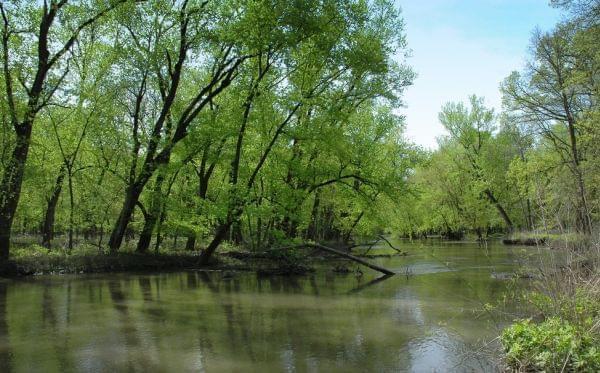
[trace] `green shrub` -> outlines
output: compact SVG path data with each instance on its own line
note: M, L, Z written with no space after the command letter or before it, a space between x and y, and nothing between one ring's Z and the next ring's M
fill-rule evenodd
M546 371L550 372L559 371L600 372L600 350L597 336L593 336L591 319L583 325L576 326L566 321L554 317L537 324L527 320L520 321L505 329L501 337L502 343L506 352L506 359L509 366L514 369L528 371Z

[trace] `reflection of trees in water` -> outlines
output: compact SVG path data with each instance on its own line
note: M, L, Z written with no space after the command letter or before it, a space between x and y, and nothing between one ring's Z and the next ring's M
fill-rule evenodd
M154 367L156 363L152 357L151 348L150 344L151 340L142 341L141 337L139 337L134 313L130 311L128 303L133 298L131 294L126 294L123 290L123 285L121 281L117 279L110 279L107 284L113 307L117 312L119 316L119 330L125 341L124 351L126 355L123 361L125 362L127 371L146 371ZM130 285L126 279L125 285ZM145 291L140 287L142 293ZM120 370L126 367L119 367ZM142 346L143 342L145 342L145 346ZM138 321L143 322L143 320Z
M12 372L12 354L9 335L9 331L7 319L7 284L0 280L0 372Z
M27 284L27 298L12 305L36 304L35 309L29 308L22 321L31 318L33 313L38 324L52 332L40 339L41 347L55 342L55 349L45 357L52 367L61 354L81 368L91 368L126 370L152 370L178 367L184 370L202 366L210 370L223 367L244 369L254 366L272 370L324 370L354 368L369 371L393 370L411 363L408 356L403 362L401 356L409 354L408 342L425 333L427 328L415 326L436 323L448 309L467 304L457 295L465 285L454 273L416 276L407 281L402 275L384 281L367 272L362 278L320 272L311 275L291 278L281 276L259 277L252 273L184 272L158 275L124 276L114 275L82 280ZM2 302L7 292L0 287L0 337L7 339L6 304ZM474 285L475 294L497 291L498 283L478 277ZM10 351L2 349L0 372L7 371ZM24 328L10 330L21 339L28 338ZM98 333L92 334L86 326L94 322ZM22 350L19 356L28 356L30 350ZM81 365L81 356L88 360L88 365ZM424 298L423 305L414 304ZM63 367L69 364L58 362Z
M59 317L56 310L57 305L61 300L59 296L64 294L55 294L54 290L56 285L49 281L44 281L42 293L42 324L49 335L55 356L62 371L71 371L75 368L69 353L70 331L69 326L71 319L71 288L71 279L66 281L66 285L62 284L66 291L64 295L64 309L59 315L63 317L64 325L59 324Z
M233 355L247 354L251 361L256 361L253 344L249 335L248 326L250 321L246 319L246 315L242 312L237 312L240 307L239 299L232 294L239 293L242 285L238 277L234 278L224 278L222 275L219 281L215 283L210 275L202 271L200 277L203 284L205 284L215 302L222 309L224 316L228 348ZM204 312L199 310L198 313L204 316L214 316L213 314L209 314L205 308ZM207 340L206 335L200 338L203 342ZM211 322L204 317L205 322ZM209 345L214 346L211 340ZM192 274L188 274L188 284L189 278ZM194 272L194 277L198 275ZM207 332L207 330L202 331Z
M164 321L166 313L163 307L159 304L156 301L158 297L155 297L152 291L152 285L151 278L147 276L140 276L138 279L138 283L144 304L143 311L144 313L152 318L157 321ZM155 282L155 288L158 288L158 282Z
M314 276L292 277L240 275L233 278L224 279L222 275L202 273L199 277L214 303L202 304L198 311L200 326L211 321L214 325L210 328L201 328L203 344L219 357L239 362L265 363L274 369L284 370L293 367L299 370L305 370L311 367L329 368L351 366L352 362L375 369L394 366L395 357L377 341L369 341L362 335L361 319L368 319L372 313L368 303L354 298L347 298L343 295L352 290L359 291L375 285L382 280L358 282L352 275L340 281L328 281ZM328 294L322 299L319 293L325 289ZM218 324L219 317L214 317L222 312L222 324ZM202 355L209 356L209 351L203 349Z
M140 276L138 279L138 284L140 288L143 299L145 303L150 303L153 301L151 285L150 279L146 276Z

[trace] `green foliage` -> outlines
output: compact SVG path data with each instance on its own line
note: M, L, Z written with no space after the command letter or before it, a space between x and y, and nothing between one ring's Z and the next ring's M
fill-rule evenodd
M405 233L414 234L436 232L456 237L460 237L467 232L476 232L479 237L488 232L502 229L517 222L521 223L520 216L511 207L517 202L518 194L514 192L514 186L505 178L511 163L517 154L517 150L505 131L495 131L497 119L492 110L485 108L482 98L471 96L468 107L462 103L450 103L444 106L440 114L440 120L450 134L439 140L439 149L422 157L410 179L415 194L409 194L405 203L412 207L402 218L401 228ZM501 209L506 212L506 217L498 212Z
M552 317L540 323L534 323L529 320L524 320L516 323L504 330L501 339L506 352L506 361L512 368L525 371L564 371L597 372L600 368L600 360L599 337L586 328L591 325L576 326L557 317Z
M548 257L540 258L538 253L538 270L541 276L532 280L529 285L532 290L511 296L523 306L526 314L531 315L535 322L530 319L518 321L504 330L501 338L506 354L506 360L510 367L522 371L568 371L595 372L600 369L600 329L600 301L598 267L598 245L589 242L584 248L579 248L567 254L546 253ZM564 251L568 251L569 244L563 243Z
M403 59L408 55L401 15L393 1L229 1L221 2L152 0L141 2L60 2L48 38L52 56L80 23L110 4L117 5L81 29L43 82L45 92L53 92L36 109L17 212L14 216L13 232L38 233L47 222L56 235L84 235L86 241L105 246L111 233L133 236L150 233L154 242L179 235L207 243L223 223L236 227L227 238L256 249L294 238L343 238L355 234L377 233L388 227L385 216L405 187L413 150L402 137L404 119L394 113L414 75ZM4 95L0 95L2 145L6 146L0 166L8 165L15 135L10 123L12 115L23 116L39 55L36 48L44 4L15 1L3 5L7 55L2 55L9 69L0 78ZM116 229L121 216L126 229Z
M503 112L497 115L483 105L483 99L472 95L468 104L454 102L443 105L439 118L449 135L439 139L439 148L425 156L408 180L413 193L404 196L402 203L405 207L397 225L402 232L408 235L439 233L458 237L467 232L488 233L514 228L529 231L539 230L549 234L556 232L577 232L589 235L599 220L600 153L597 145L600 139L597 72L600 65L600 29L598 25L598 1L556 1L555 5L568 11L564 19L550 32L533 32L530 62L523 71L516 71L509 75L501 86L503 97Z

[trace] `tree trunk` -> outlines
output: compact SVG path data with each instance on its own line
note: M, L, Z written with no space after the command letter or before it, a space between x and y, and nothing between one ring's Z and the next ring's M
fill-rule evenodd
M63 182L66 172L66 166L62 163L56 180L55 185L50 198L47 202L47 207L44 220L42 227L42 246L48 249L52 248L51 247L51 242L54 236L54 226L56 209L62 189Z
M490 201L496 208L507 226L508 229L512 231L513 227L513 225L512 221L505 210L489 189L488 189L484 191L484 193Z
M32 121L23 123L19 126L15 145L10 159L5 169L0 188L0 262L5 262L9 259L11 230L15 214L20 197L25 164L27 159L29 149L32 126Z
M209 261L213 254L220 244L224 241L233 222L228 220L219 226L216 231L213 239L205 250L201 254L199 260L199 265L208 265Z
M166 211L164 207L163 205L159 213L159 217L156 228L156 234L155 247L154 249L155 253L158 253L163 240L162 231L162 226L166 218Z
M158 175L155 183L152 198L152 202L150 208L150 210L145 218L145 222L137 246L136 251L139 253L146 253L150 245L152 235L161 211L162 186L165 178L164 171L161 170Z
M126 197L118 218L112 230L108 245L111 254L116 254L121 246L127 227L130 221L136 204L143 188L135 184L127 188Z
M578 187L579 199L578 218L578 222L577 226L580 231L585 234L591 234L592 229L592 225L588 207L587 204L586 192L583 177L578 167L576 171L576 175Z
M69 220L68 244L68 249L69 255L73 248L73 241L74 219L74 195L72 179L72 168L71 170L72 164L68 168L68 181L69 199L70 203Z
M308 227L306 235L308 239L316 240L318 232L318 227L320 199L320 190L316 190L311 215L311 220Z
M354 221L351 227L346 234L343 239L344 242L349 242L349 241L354 230L364 215L364 211L361 211L360 213Z
M144 225L137 244L136 252L141 253L146 253L150 245L153 231L156 224L157 219L157 215L153 213L148 213L145 217Z
M526 200L527 214L527 222L528 228L529 230L533 230L534 225L532 212L531 203L531 202L528 196Z
M188 236L186 243L185 250L188 251L193 251L195 250L196 236L195 234L192 234Z
M564 92L562 92L562 97L563 105L567 119L568 131L569 135L571 155L573 163L572 171L577 181L579 203L576 224L578 230L585 234L591 234L592 227L588 206L587 207L586 193L582 171L580 167L580 158L577 143L576 126L576 121L571 109L568 98ZM561 76L559 75L559 81L562 85L563 81Z

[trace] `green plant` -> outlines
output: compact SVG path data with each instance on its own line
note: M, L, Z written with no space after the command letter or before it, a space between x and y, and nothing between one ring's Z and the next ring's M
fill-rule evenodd
M519 370L568 371L595 372L600 371L600 350L598 346L598 339L589 328L578 325L574 325L566 321L554 317L537 324L528 319L520 321L505 329L501 337L502 343L506 352L506 361L511 368Z

